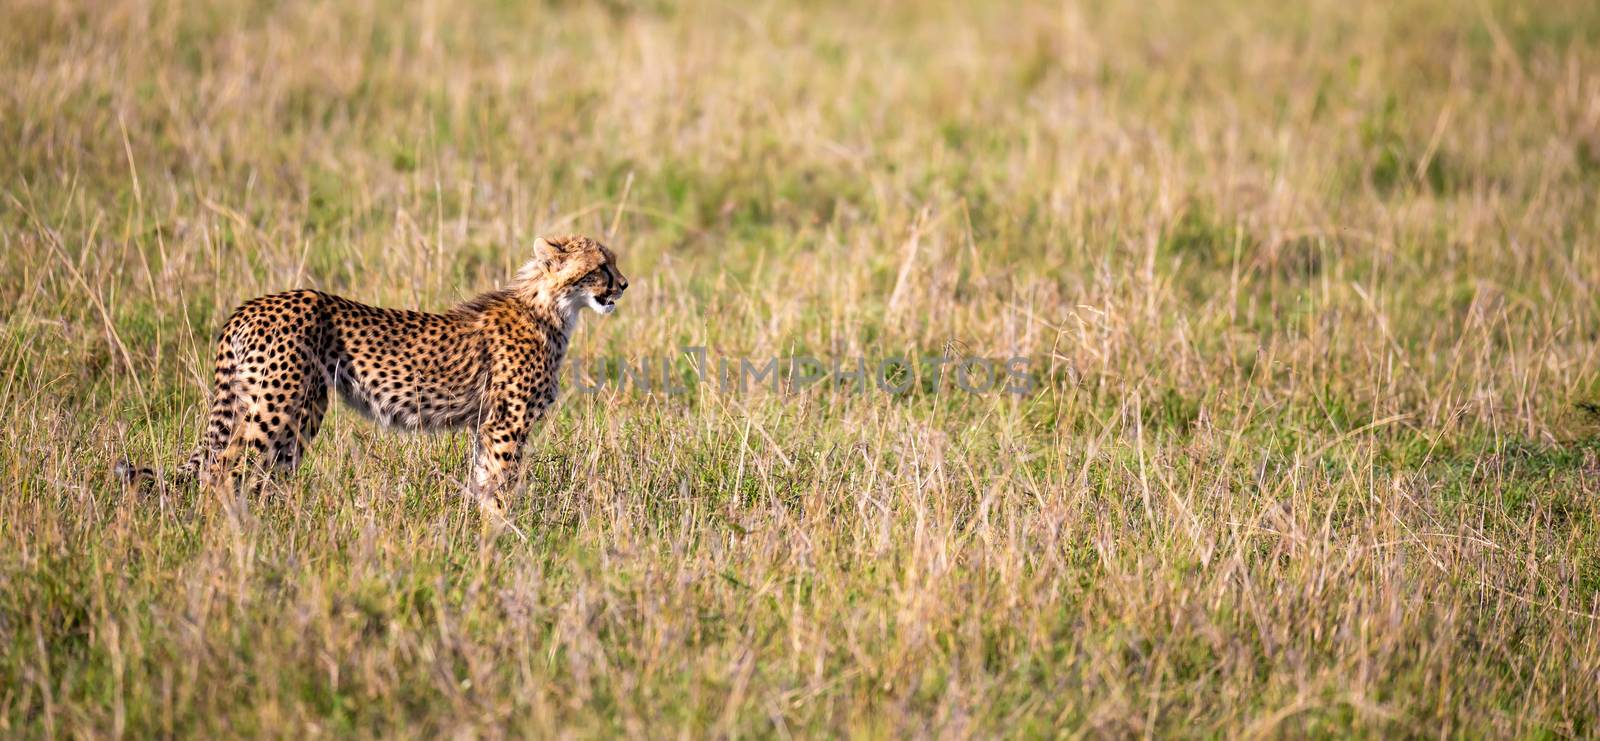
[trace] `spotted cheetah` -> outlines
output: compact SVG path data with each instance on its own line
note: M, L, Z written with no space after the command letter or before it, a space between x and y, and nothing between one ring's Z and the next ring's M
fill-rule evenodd
M559 368L582 307L610 315L628 284L608 247L584 236L538 238L532 257L505 288L478 296L441 314L373 307L315 290L298 290L256 298L237 307L217 338L209 423L196 450L173 478L178 482L198 478L203 487L232 487L234 471L244 455L252 453L277 472L297 469L327 410L330 387L352 407L386 427L414 430L475 427L472 468L465 489L481 506L501 511L503 488L517 471L530 429L547 413L557 396ZM126 486L135 487L155 477L155 470L121 461L115 468Z

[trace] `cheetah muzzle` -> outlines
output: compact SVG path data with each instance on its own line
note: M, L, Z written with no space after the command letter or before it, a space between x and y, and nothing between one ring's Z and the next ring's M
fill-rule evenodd
M256 298L236 308L217 338L209 420L198 447L173 478L180 482L197 478L204 487L231 487L238 464L250 454L275 471L293 472L323 421L331 390L351 406L385 427L411 430L474 427L472 467L464 489L482 505L500 512L505 488L518 469L530 430L545 416L557 397L560 366L582 308L610 315L628 285L608 247L584 236L538 238L533 255L508 285L439 313L379 308L314 290L299 290ZM155 470L120 461L114 473L130 488L155 478Z

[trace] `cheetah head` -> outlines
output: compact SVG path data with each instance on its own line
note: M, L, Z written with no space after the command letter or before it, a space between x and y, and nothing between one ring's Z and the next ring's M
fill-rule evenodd
M587 307L601 314L609 314L615 310L616 303L628 286L627 280L617 267L615 256L606 246L591 238L575 235L540 237L534 243L534 258L518 272L518 280L531 294L547 296L567 316L574 316L578 309Z

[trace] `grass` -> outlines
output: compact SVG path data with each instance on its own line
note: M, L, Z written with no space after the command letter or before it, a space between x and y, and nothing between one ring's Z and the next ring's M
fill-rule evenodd
M0 11L0 734L11 735L611 735L1429 735L1575 737L1600 733L1600 178L1600 14L1590 2L1031 3L350 3L24 0ZM123 493L107 473L120 456L175 465L199 433L208 370L203 345L234 304L265 292L306 285L392 306L444 307L509 277L537 233L608 234L634 286L617 315L582 324L578 357L675 358L690 344L719 355L869 357L944 350L1032 360L1033 393L972 395L924 383L902 395L836 390L569 394L537 438L511 516L529 539L480 537L476 512L457 496L467 448L463 435L393 436L338 408L301 472L253 497Z

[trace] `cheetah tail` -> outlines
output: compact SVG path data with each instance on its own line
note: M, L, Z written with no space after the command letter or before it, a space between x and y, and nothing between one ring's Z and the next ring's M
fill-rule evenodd
M131 493L139 493L159 483L159 476L154 468L147 466L138 466L126 459L119 459L114 465L112 471L115 478L121 482L126 492Z
M123 486L126 492L137 493L153 490L165 492L171 491L171 487L182 487L195 481L201 453L197 452L194 457L174 471L170 471L164 476L153 467L137 465L125 458L118 459L112 468L113 475Z

